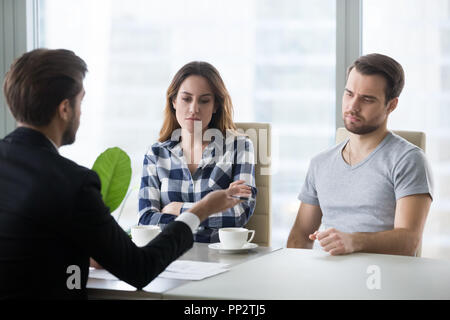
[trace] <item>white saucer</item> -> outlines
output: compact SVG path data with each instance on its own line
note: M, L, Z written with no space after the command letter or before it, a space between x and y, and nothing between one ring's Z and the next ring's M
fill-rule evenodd
M209 244L208 246L209 248L214 250L218 250L225 253L235 253L244 252L258 247L258 245L254 243L246 243L242 248L234 249L226 249L221 247L221 243L219 242L217 243Z

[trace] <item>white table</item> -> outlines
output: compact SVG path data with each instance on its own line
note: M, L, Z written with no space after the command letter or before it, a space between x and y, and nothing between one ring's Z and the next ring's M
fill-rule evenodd
M136 290L136 288L122 281L99 279L89 277L87 285L89 299L160 299L164 298L164 293L179 286L193 282L188 280L169 279L165 278L157 277L148 285L141 290ZM240 264L270 253L281 248L263 247L259 247L242 253L232 254L224 254L208 248L208 244L200 243L194 243L194 246L178 259L181 260L188 260L210 262L226 263L232 268Z
M163 293L163 299L281 299L285 300L298 299L450 299L450 261L390 255L368 254L357 253L343 256L331 256L322 251L297 249L282 249L235 266L228 272L201 281L191 282L178 286ZM380 288L376 288L379 282Z

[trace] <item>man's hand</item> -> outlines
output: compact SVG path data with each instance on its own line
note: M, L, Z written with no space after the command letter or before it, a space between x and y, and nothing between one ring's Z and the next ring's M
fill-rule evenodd
M208 216L214 213L221 212L235 206L242 201L230 196L252 197L251 187L244 184L245 182L244 180L240 180L232 183L228 189L224 190L219 190L208 193L205 197L194 205L189 211L197 215L201 221L205 220Z
M99 264L92 258L90 258L90 267L92 267L98 269L103 269L103 267Z
M243 191L245 191L249 190L250 192L250 197L251 195L251 187L247 185L246 185L244 180L236 180L238 181L234 181L229 185L228 190L230 190L232 193L231 189L232 189L237 186L239 187L241 184L244 188L244 186L248 187ZM245 195L237 194L233 194L233 196L243 196Z
M178 216L180 213L181 209L183 205L183 202L171 202L164 207L161 212L167 214L172 214Z
M352 234L341 232L333 228L330 228L321 232L317 231L308 236L310 240L318 240L323 249L328 252L332 255L338 255L351 253L355 251Z

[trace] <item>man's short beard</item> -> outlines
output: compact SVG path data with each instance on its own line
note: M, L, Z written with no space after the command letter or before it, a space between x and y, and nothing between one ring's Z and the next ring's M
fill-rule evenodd
M360 127L354 127L354 128L349 125L344 121L345 127L349 132L360 135L368 134L373 132L379 128L380 126L381 125L375 126L377 125L367 125Z
M61 146L65 145L69 145L75 142L76 131L75 128L75 116L73 116L62 136L61 145Z

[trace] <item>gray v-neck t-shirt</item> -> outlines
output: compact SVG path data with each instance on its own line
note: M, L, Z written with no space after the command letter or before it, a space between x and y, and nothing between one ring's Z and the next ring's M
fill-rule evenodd
M342 151L349 139L316 156L312 160L303 186L298 198L302 202L314 205L320 206L322 213L322 224L324 228L335 228L343 232L376 232L394 229L396 201L403 197L416 194L428 194L433 198L433 184L431 170L428 164L424 153L421 149L390 131L380 144L361 162L352 167L343 160Z

